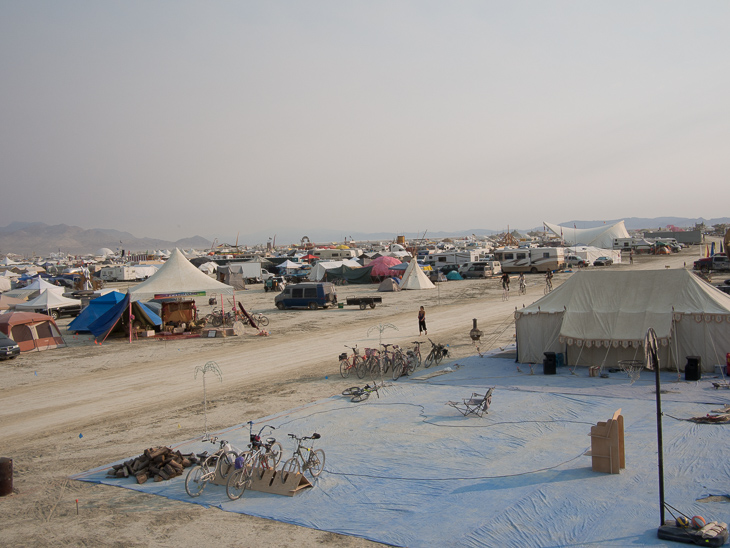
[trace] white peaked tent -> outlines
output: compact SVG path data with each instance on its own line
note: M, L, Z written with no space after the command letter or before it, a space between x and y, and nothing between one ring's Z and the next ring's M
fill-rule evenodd
M15 265L20 264L12 260L7 257L6 257L1 260L0 261L0 265L5 266Z
M0 292L2 292L10 290L12 285L11 280L10 278L0 277Z
M33 300L16 305L15 309L19 311L24 311L47 310L58 308L63 308L73 306L81 306L81 300L67 298L51 291L43 291L40 295Z
M28 291L41 291L39 292L49 291L53 292L61 296L65 291L63 287L57 286L50 283L46 281L40 277L34 279L32 283L21 289Z
M660 343L660 363L662 368L684 368L687 356L700 356L703 371L714 371L714 364L725 364L725 354L730 347L730 297L686 270L634 271L579 271L553 292L515 313L518 356L519 363L540 363L547 351L565 354L565 363L569 365L591 365L616 367L619 360L644 360L643 341L648 328L654 328Z
M222 294L231 296L234 292L234 288L213 279L198 269L176 248L171 254L170 258L162 265L156 273L147 280L135 286L129 290L132 301L152 299L156 296L186 296Z
M573 246L579 244L607 249L613 249L613 240L616 238L629 238L630 236L625 227L623 220L611 225L605 225L597 227L585 229L581 229L566 227L546 222L542 223L557 236L562 238L566 245Z
M424 273L418 264L416 259L412 259L409 263L407 268L400 283L401 290L416 290L433 289L435 286Z

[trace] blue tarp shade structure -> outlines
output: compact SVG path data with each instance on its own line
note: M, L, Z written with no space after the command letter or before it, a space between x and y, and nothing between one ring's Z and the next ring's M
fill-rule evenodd
M88 326L89 331L97 338L105 336L113 330L118 323L123 323L123 315L129 308L130 297L128 292L122 300L103 314ZM144 325L160 327L162 323L162 319L141 302L137 301L132 304L132 313L137 321Z
M516 369L512 358L472 356L406 377L384 387L364 403L354 403L338 394L343 384L320 385L337 395L255 421L254 429L270 423L289 456L295 447L284 433L322 434L315 446L327 452L324 470L312 487L291 498L248 490L240 500L230 501L223 486L209 485L200 497L192 498L185 493L184 478L139 484L132 478L107 477L108 465L77 475L75 479L123 487L182 501L363 538L393 546L426 547L589 546L593 547L676 546L656 537L659 518L654 372L645 372L633 384L625 373L610 374L609 378L589 377L585 367L575 376L568 367L559 367L555 375L531 374L527 367ZM666 500L690 516L701 515L708 520L727 521L727 501L699 502L710 494L728 493L730 439L723 425L680 420L701 416L730 402L730 391L713 389L710 381L676 382L676 372L666 371L661 379L672 387L663 398L665 413L676 419L664 421ZM610 418L620 407L624 416L626 468L612 475L592 471L592 458L583 455L591 446L590 427ZM489 412L482 417L465 417L445 402L466 399L474 392L481 394L496 385ZM242 449L250 441L248 424L239 424L217 434ZM199 439L182 441L174 447L184 453L218 448Z
M89 325L126 297L123 293L116 291L112 291L95 299L91 300L89 304L68 326L68 331L81 332L89 332Z
M464 278L456 271L451 271L446 274L446 278L449 280L463 280Z

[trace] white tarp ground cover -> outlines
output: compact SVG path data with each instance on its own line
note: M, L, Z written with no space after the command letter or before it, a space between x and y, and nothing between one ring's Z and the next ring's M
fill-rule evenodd
M645 371L633 386L624 374L612 374L610 378L588 377L585 368L577 376L560 367L556 376L531 375L525 365L520 373L512 360L474 357L462 361L459 370L425 380L403 379L381 390L381 396L356 405L339 395L256 422L276 426L275 437L284 444L285 459L294 448L285 434L311 435L315 431L323 435L316 445L326 451L325 470L312 488L292 498L247 491L239 501L229 501L223 487L208 485L199 499L186 496L183 476L170 481L137 485L131 480L105 478L109 465L78 475L75 479L125 487L170 498L400 546L559 546L572 545L623 546L631 545L674 546L655 538L659 519L653 372ZM728 492L730 438L724 430L730 426L698 424L672 419L699 416L730 402L730 391L713 389L709 381L676 383L676 374L664 372L664 434L666 501L686 513L728 522L727 504L696 502L700 497ZM590 446L590 425L609 418L618 407L624 410L627 467L618 476L593 473L590 458L582 455ZM443 403L483 391L496 385L490 413L483 418L465 418ZM247 445L248 427L242 424L217 434L241 449ZM177 446L182 452L211 450L211 444L192 439Z

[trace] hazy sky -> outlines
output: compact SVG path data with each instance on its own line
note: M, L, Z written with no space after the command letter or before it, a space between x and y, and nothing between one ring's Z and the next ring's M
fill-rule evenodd
M730 159L730 4L724 1L415 1L142 1L0 0L0 227L17 220L128 230L135 235L175 239L196 235L273 234L282 229L402 232L539 226L541 222L665 216L727 217Z

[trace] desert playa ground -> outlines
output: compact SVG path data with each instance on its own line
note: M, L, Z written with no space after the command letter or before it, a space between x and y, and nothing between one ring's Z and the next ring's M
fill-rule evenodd
M378 324L390 324L398 328L385 330L382 340L403 345L418 338L416 314L420 305L426 307L429 338L450 345L450 361L477 353L468 334L474 317L483 333L481 350L508 345L514 340L513 310L543 297L544 276L527 276L528 295L503 302L498 279L445 282L432 290L381 294L384 304L364 310L354 307L327 310L277 311L273 305L273 293L265 293L261 284L236 293L247 309L266 313L270 319L269 336L260 336L249 327L242 337L164 341L142 339L131 343L117 338L96 346L89 335L75 336L64 331L69 319L58 322L69 345L64 349L24 354L14 361L0 362L0 433L3 441L0 456L14 459L14 494L0 498L1 525L0 542L3 546L245 546L263 543L272 546L357 546L374 545L369 541L213 509L118 488L69 480L70 475L139 454L147 447L173 444L202 435L204 426L202 381L194 378L195 368L213 360L222 371L223 381L208 377L208 427L212 431L270 415L335 394L357 382L340 378L337 357L346 345L378 346ZM633 264L613 265L611 269L656 269L689 267L700 251L697 246L670 256L637 256ZM375 293L376 285L339 287L337 293L342 302L347 295ZM560 285L571 273L556 274L554 285ZM202 313L209 308L207 300L200 307Z

